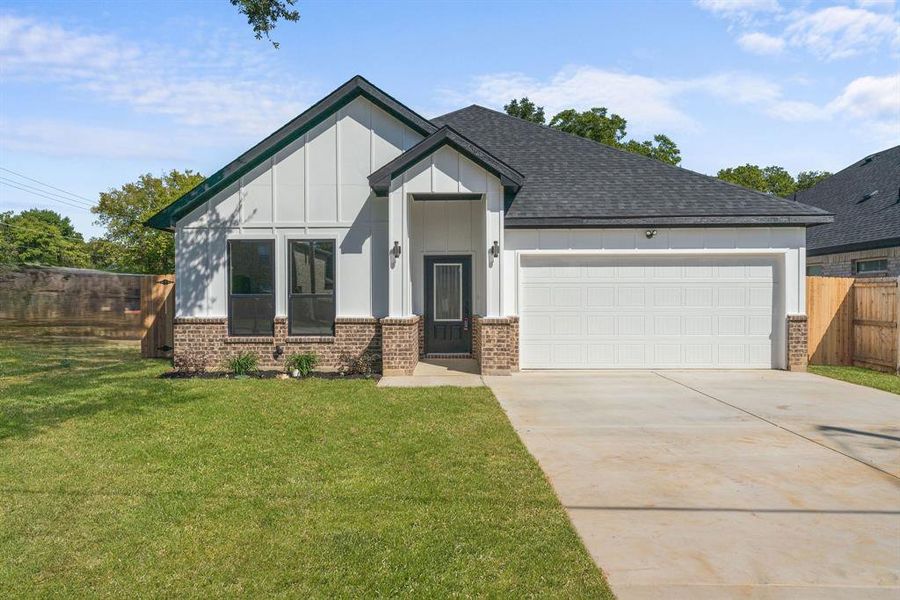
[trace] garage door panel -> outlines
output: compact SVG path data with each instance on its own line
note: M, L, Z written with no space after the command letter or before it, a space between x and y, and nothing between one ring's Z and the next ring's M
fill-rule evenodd
M522 368L694 368L739 367L772 368L773 345L779 338L773 315L777 285L773 258L756 257L640 257L553 256L524 258L520 274L521 338Z

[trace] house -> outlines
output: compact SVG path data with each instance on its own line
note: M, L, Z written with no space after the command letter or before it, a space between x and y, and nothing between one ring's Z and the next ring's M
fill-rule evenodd
M866 157L808 189L798 193L795 199L805 204L818 207L834 214L834 222L808 231L807 275L853 277L880 276L900 276L900 145Z
M355 77L151 218L147 224L176 234L175 366L218 365L226 355L245 349L258 354L264 366L277 367L292 353L314 351L326 368L365 351L380 352L385 374L410 373L421 356L473 356L484 373L502 374L521 369L654 368L803 368L806 358L804 278L806 227L832 221L827 211L766 195L474 105L428 121L361 77Z

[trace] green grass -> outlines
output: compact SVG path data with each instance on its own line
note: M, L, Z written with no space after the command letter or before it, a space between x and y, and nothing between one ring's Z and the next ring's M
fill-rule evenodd
M103 343L59 344L45 339L38 345L7 339L0 342L0 597L224 596L351 597L612 597L535 462L523 447L488 389L377 389L371 381L273 380L163 380L156 377L169 367L163 361L141 361L132 346Z
M894 374L884 373L857 367L839 366L808 365L808 371L816 374L874 388L894 393L900 395L900 377Z

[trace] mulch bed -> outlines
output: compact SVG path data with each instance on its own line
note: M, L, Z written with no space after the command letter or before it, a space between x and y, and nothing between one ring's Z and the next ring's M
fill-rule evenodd
M241 376L237 376L232 373L213 371L200 372L170 371L163 373L159 377L165 379L282 379L308 379L312 378L330 380L372 379L377 381L381 378L381 374L346 374L335 372L314 372L305 378L282 377L285 373L273 370L261 370Z

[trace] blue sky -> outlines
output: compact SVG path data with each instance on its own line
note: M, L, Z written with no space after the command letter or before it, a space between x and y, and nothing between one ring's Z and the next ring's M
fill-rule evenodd
M474 103L498 109L510 98L527 95L553 113L563 108L605 106L629 119L629 133L641 139L662 131L679 143L685 167L713 175L719 168L748 162L781 165L793 172L810 169L835 171L872 152L900 143L900 18L895 1L789 2L778 0L704 0L676 2L298 2L301 22L280 24L274 33L281 49L254 39L248 25L227 0L196 2L0 2L0 164L3 181L40 187L10 170L79 195L87 201L144 173L189 168L208 175L358 72L428 118ZM0 184L0 211L47 206L71 217L81 232L98 235L91 213Z

